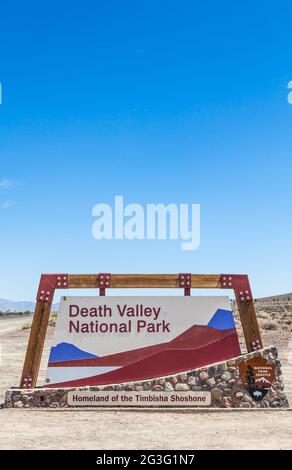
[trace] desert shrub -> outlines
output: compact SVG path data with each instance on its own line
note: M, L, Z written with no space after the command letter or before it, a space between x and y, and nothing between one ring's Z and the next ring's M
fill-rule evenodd
M271 320L267 320L262 323L262 328L266 330L276 330L277 328L277 323L275 321Z
M258 311L257 313L257 317L263 319L267 319L269 316L266 312L262 310L263 311Z

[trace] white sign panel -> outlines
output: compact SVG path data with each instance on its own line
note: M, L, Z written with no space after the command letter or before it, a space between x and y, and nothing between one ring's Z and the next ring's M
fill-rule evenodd
M232 312L228 297L163 297L64 297L61 302L48 366L47 381L48 386L76 387L94 385L101 385L139 381L174 374L231 358L240 354L240 350Z

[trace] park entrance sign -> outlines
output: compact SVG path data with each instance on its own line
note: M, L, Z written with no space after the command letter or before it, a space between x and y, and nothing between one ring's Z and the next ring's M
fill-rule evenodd
M138 381L174 374L235 357L241 353L230 303L227 297L184 297L62 297L48 366L47 383L52 387L73 387L93 385L100 385Z
M10 389L6 394L5 407L74 407L78 406L121 407L217 407L253 408L287 407L288 403L284 391L280 361L275 347L264 348L262 342L249 281L247 275L222 274L216 275L183 273L179 274L119 274L102 273L90 275L42 274L37 295L37 302L19 388ZM45 383L37 384L39 371L55 289L91 289L99 290L99 296L83 297L62 297L49 357ZM177 296L121 297L106 296L107 290L116 288L161 288L180 289L184 295ZM238 311L238 319L236 327L228 298L221 296L191 296L191 289L233 289ZM243 333L246 353L241 350L237 333L241 329Z

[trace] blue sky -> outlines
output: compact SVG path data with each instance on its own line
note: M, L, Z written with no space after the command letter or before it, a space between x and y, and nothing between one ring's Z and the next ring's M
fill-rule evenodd
M160 1L108 1L58 2L54 0L45 5L35 1L12 1L1 6L0 25L0 79L3 89L3 102L0 108L0 298L34 299L40 272L164 272L249 273L255 296L292 291L291 145L292 141L292 106L287 102L288 83L292 78L291 28L292 6L289 0L274 4L270 2ZM198 251L182 251L177 241L96 241L91 235L93 206L100 202L112 203L115 195L124 195L125 203L201 203L201 245Z

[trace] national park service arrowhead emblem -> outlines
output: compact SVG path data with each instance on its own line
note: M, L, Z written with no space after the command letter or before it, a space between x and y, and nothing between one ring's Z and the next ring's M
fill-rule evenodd
M268 392L273 382L275 375L275 366L273 363L269 363L265 358L260 357L256 357L244 362L239 365L240 374L242 382L249 392L252 398L257 402L261 401Z

